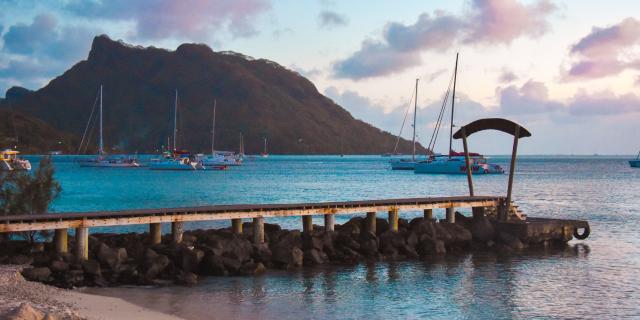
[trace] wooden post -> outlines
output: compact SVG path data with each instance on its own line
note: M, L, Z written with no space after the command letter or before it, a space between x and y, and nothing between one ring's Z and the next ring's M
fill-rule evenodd
M76 257L79 261L83 261L88 259L88 237L89 231L87 227L80 227L76 229Z
M472 177L472 168L470 162L470 157L467 142L467 138L466 134L465 127L461 128L463 142L463 146L465 155L465 162L467 174L468 185L470 196L474 196L474 193Z
M511 158L510 171L508 181L508 185L506 203L504 207L504 212L501 217L503 221L506 221L508 218L511 206L512 189L515 169L516 161L517 150L520 133L520 126L516 125L514 134L514 138L512 154Z
M243 220L238 218L236 219L232 219L232 232L235 234L242 234L243 232L242 221Z
M366 217L366 230L374 234L376 234L376 212L367 212Z
M334 214L326 214L325 213L324 218L325 231L334 231L335 229L335 218Z
M152 245L160 244L161 242L162 231L161 228L161 223L150 223L149 225L149 229L150 241Z
M256 244L260 244L264 243L264 218L262 217L255 217L257 218L253 218L253 235L254 243Z
M174 244L178 244L182 242L183 235L184 231L184 222L179 221L175 221L173 222L172 223L172 230L171 228L172 234L172 240Z
M450 208L446 208L446 222L451 223L455 223L455 208L451 207Z
M312 215L304 215L303 217L302 215L303 228L303 232L306 233L313 231Z
M433 209L424 209L424 219L427 220L432 220L433 218Z
M57 253L63 254L68 252L68 230L66 229L57 229L56 228L54 237L56 254Z
M398 213L398 209L396 208L394 208L388 211L388 215L389 229L393 232L398 232L398 219L399 221Z

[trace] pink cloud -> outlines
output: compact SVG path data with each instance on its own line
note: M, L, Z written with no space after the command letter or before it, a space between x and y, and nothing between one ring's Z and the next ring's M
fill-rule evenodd
M539 37L548 30L547 18L557 8L547 0L540 0L526 6L515 0L474 0L468 10L458 15L437 11L432 15L425 13L420 14L416 22L408 25L395 22L387 22L380 40L365 39L360 48L350 56L333 64L333 75L338 78L358 79L381 76L403 71L421 63L421 53L427 51L445 51L460 43L482 45L507 44L520 37Z
M617 74L626 69L640 69L640 57L632 52L633 47L640 44L640 21L630 17L617 24L604 28L594 27L590 33L581 39L571 47L571 52L577 59L570 67L567 73L569 77L576 78L599 78Z
M576 94L568 105L570 113L574 115L613 115L633 113L640 113L640 97L632 93L617 95L611 92L607 91L596 93L588 93L582 89Z
M547 16L556 10L556 6L547 0L540 1L527 5L511 0L474 0L472 6L470 17L471 28L469 33L465 39L465 42L472 43L509 43L515 39L522 36L538 37L544 34L548 29Z

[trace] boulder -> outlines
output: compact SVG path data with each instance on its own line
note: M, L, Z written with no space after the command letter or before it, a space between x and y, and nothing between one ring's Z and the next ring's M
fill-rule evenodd
M202 270L204 274L211 275L221 276L228 275L228 271L226 269L224 265L223 258L220 256L209 253L206 253L202 263Z
M512 249L516 250L520 250L524 249L524 245L518 237L512 235L512 234L505 232L499 232L498 235L498 240L503 244L508 246Z
M50 270L54 272L58 272L59 273L67 271L69 268L69 264L66 262L59 260L55 260L51 262L50 266Z
M272 256L272 252L269 248L267 244L263 243L264 244L254 244L253 246L253 250L252 259L257 262L267 263L271 261Z
M176 277L176 278L175 282L180 285L185 285L189 286L194 285L198 283L198 276L195 274L191 272L184 271L180 271Z
M35 268L27 268L22 271L22 275L27 279L33 281L46 282L50 280L51 272L49 268L47 267L37 267Z
M111 270L118 270L119 266L123 263L125 263L128 257L126 248L121 248L113 249L109 247L106 244L102 243L99 246L97 257L100 262L104 265L108 266Z
M199 270L200 264L204 256L204 251L197 249L192 249L185 247L181 251L181 267L183 271L188 272L196 272Z
M272 260L282 266L289 268L302 266L303 262L303 253L301 249L295 246L288 245L285 243L281 243L272 248L273 255Z
M305 265L309 265L311 266L316 265L320 265L326 262L327 258L326 254L314 248L307 250L304 253L303 261Z
M35 309L28 303L24 302L19 306L15 308L8 313L3 315L2 319L11 320L41 320L45 319L45 314Z
M378 218L376 220L376 235L379 235L389 230L389 224L387 220L388 219Z
M491 222L485 215L481 217L473 217L471 224L471 231L473 239L477 241L486 242L495 238L495 229Z
M223 256L222 258L222 262L224 266L224 267L229 273L233 274L237 274L242 266L242 262L236 259L228 257Z
M21 254L16 255L12 256L11 256L8 261L9 264L24 265L30 264L33 262L33 258L32 257Z
M266 271L266 267L261 263L260 262L256 263L252 261L249 261L244 264L240 267L239 274L242 275L255 275L263 273Z
M161 255L154 252L153 250L149 249L146 254L147 258L146 265L147 263L147 269L144 275L145 280L150 281L155 279L159 274L163 272L170 262L169 258L165 255Z
M82 268L86 274L91 275L95 277L98 277L102 274L100 265L98 261L92 260L86 260L81 262Z

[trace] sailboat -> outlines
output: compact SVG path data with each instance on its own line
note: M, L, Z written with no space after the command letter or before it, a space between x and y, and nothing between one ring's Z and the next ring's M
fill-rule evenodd
M198 161L186 151L177 150L176 139L178 130L177 125L178 99L178 92L176 88L175 94L174 111L174 118L173 125L174 123L173 138L173 152L164 152L162 158L158 159L152 159L148 167L152 170L203 170L206 168Z
M81 167L100 167L133 168L140 167L140 165L136 159L128 158L121 156L116 157L114 156L107 156L104 150L103 135L103 87L101 84L99 92L99 146L98 155L94 158L80 160L79 163ZM92 119L91 115L86 128L88 129ZM80 147L81 149L84 139L84 135ZM85 135L87 131L85 129Z
M454 124L453 121L454 117L455 95L457 77L458 55L457 53L453 77L453 86L451 106L451 118L449 144L449 150L448 155L431 155L427 160L418 162L415 166L414 173L439 174L467 174L464 153L454 151L452 147L453 131ZM504 169L499 165L489 163L487 158L480 154L476 153L470 153L470 163L473 174L504 174ZM446 100L448 97L448 89L437 122L428 150L434 150L437 135L446 106Z
M629 160L629 165L632 167L640 167L640 152L639 152L636 158L637 159Z
M269 156L269 154L267 152L267 138L265 137L263 137L264 145L263 151L260 156L264 158Z
M390 160L391 170L413 170L417 162L416 157L416 121L417 111L418 89L418 79L416 79L415 90L415 99L413 117L413 134L412 143L413 147L412 152L412 156L410 159L404 158L397 158Z
M215 151L215 129L216 109L217 103L215 99L214 101L212 122L211 141L211 155L206 157L202 156L198 158L207 169L220 170L224 170L228 168L228 166L239 166L241 163L241 159L235 156L233 152L225 151Z

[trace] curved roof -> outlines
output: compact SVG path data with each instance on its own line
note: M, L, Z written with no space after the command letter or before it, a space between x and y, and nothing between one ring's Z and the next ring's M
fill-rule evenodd
M500 118L486 118L474 121L462 127L452 136L456 139L462 138L462 129L464 128L467 137L477 132L491 129L501 131L513 135L515 135L516 126L520 126L519 138L528 137L532 135L527 129L512 121L506 119Z

